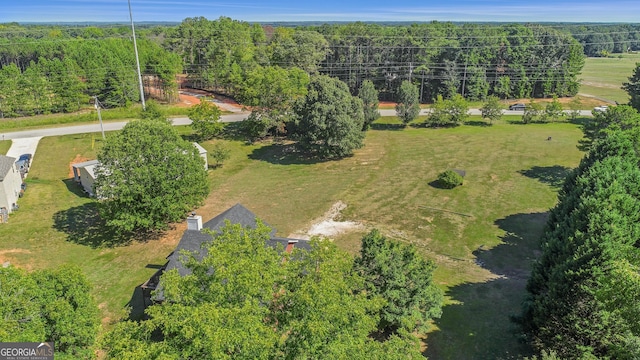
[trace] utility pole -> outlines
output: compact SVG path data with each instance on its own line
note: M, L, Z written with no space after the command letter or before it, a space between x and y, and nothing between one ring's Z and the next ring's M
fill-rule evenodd
M99 102L96 95L95 97L94 95L94 105L97 111L100 125L101 129L102 135L103 140L105 140L105 135L103 125L100 108L101 108L101 104Z
M146 110L145 102L143 85L142 80L138 53L136 39L134 24L133 20L132 15L130 0L128 0L129 12L130 16L134 48L136 61L138 77L140 91L140 95L143 111Z

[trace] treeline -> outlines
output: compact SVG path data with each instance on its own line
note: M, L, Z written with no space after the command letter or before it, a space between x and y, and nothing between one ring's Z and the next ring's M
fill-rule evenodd
M636 51L640 50L640 25L634 24L612 24L606 25L586 24L582 25L561 26L560 30L571 33L573 37L581 43L584 49L585 55L591 57L605 57L613 53L624 53L630 51Z
M586 135L590 141L585 144L591 150L578 166L567 178L559 194L559 203L551 210L542 243L542 254L534 266L527 286L528 296L520 319L528 339L540 350L552 350L562 359L637 359L640 355L640 307L638 300L640 293L640 158L637 150L640 143L640 115L629 106L618 106L596 116Z
M577 77L585 61L581 45L566 33L547 27L535 25L491 25L439 23L416 24L408 26L396 26L359 23L288 28L263 27L225 18L212 21L202 18L188 18L175 28L167 29L165 47L181 55L189 78L194 86L221 91L243 98L243 94L251 91L251 80L262 67L299 68L310 74L320 73L341 79L354 94L364 80L371 80L383 99L394 99L402 82L408 80L420 87L420 100L427 103L441 95L447 99L458 93L469 99L482 99L488 95L522 98L575 95L579 85Z
M366 79L372 81L382 100L395 100L403 81L407 80L419 88L420 102L430 102L441 96L448 100L458 93L467 99L480 100L491 94L503 98L524 98L575 95L579 86L577 77L584 63L583 46L566 32L539 25L510 24L506 25L457 24L436 22L407 25L384 25L360 23L295 27L271 27L223 18L213 20L199 17L186 19L176 27L155 27L139 32L140 61L146 85L145 92L159 92L159 96L169 101L176 100L176 74L185 73L188 85L231 95L247 105L255 106L264 102L261 96L265 79L275 76L288 78L294 88L304 87L310 75L322 74L341 79L354 95ZM0 27L0 115L11 116L76 110L93 95L108 106L123 106L139 98L132 41L127 27L101 28L22 27L10 24ZM281 96L287 96L291 89L283 88Z
M0 117L10 117L76 111L89 104L91 97L96 96L103 105L110 107L126 106L140 98L133 44L128 28L99 28L93 27L64 29L58 28L26 28L6 25L0 28ZM141 68L144 75L145 92L154 92L158 97L170 100L178 98L176 76L182 72L180 57L165 50L155 42L143 38L138 41Z
M409 80L420 87L420 102L428 102L441 95L445 98L451 98L458 93L469 99L478 100L490 95L506 98L515 97L519 98L576 95L579 86L577 77L584 63L581 46L568 35L551 28L537 25L491 25L465 24L460 26L449 23L432 22L427 24L416 24L409 26L384 26L360 23L336 26L324 26L315 28L329 40L329 54L320 71L344 80L354 90L366 79L372 80L383 96L393 100L402 81Z

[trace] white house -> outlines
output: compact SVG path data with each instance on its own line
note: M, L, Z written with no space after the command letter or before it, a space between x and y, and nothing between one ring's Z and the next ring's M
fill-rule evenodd
M0 155L0 210L4 209L8 214L16 208L18 199L20 195L22 182L22 178L19 171L15 165L16 159L12 157L9 157L4 155Z

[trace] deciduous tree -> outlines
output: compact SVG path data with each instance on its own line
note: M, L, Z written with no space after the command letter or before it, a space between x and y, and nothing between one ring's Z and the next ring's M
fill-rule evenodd
M100 163L96 171L95 189L100 213L109 225L122 232L147 231L166 229L168 223L182 220L186 213L201 203L209 191L206 172L203 161L194 145L181 139L173 127L164 121L148 120L141 120L128 123L121 132L107 138L98 156Z
M379 103L378 96L378 92L375 88L373 82L369 80L364 80L360 88L358 93L358 97L362 100L363 105L364 119L364 123L363 130L368 130L371 125L374 121L380 117L380 113L378 109Z
M360 255L356 260L356 268L365 280L365 285L370 296L381 296L386 302L379 312L380 320L377 328L384 333L397 333L401 328L411 332L415 330L426 331L431 320L440 316L443 299L442 291L433 284L432 275L435 267L433 263L424 259L413 246L387 239L377 230L373 230L362 239L362 244Z
M405 126L417 118L420 112L419 95L418 88L408 81L403 81L398 93L396 109L396 113L397 115Z
M71 266L64 266L58 269L42 270L30 273L12 267L0 268L0 342L54 342L57 355L63 358L93 358L94 346L100 322L98 314L99 310L91 295L91 285L78 268Z
M489 119L491 125L495 121L500 120L503 114L504 107L502 106L498 97L494 96L488 96L481 109L482 118Z
M210 103L210 102L203 98L200 103L193 106L189 109L188 114L189 119L192 121L191 127L202 140L208 140L220 134L224 128L224 123L220 122L221 113L218 107Z
M308 87L307 95L295 105L296 121L296 131L294 135L298 140L298 145L304 150L325 158L340 157L351 155L355 149L362 147L364 136L363 128L364 120L361 100L351 95L346 84L337 79L322 75L313 78Z

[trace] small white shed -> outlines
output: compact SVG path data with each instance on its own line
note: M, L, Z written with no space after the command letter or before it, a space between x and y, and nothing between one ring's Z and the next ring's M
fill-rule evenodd
M203 158L204 162L204 166L205 170L208 170L208 161L207 157L208 153L206 149L204 148L199 144L195 142L192 144L197 148L200 155Z
M20 195L22 182L22 178L18 169L15 163L17 159L4 155L0 155L0 209L4 208L3 212L8 213L12 212L17 205L17 201Z
M74 180L79 183L80 183L83 188L90 196L94 196L93 191L93 186L95 179L95 169L99 162L98 160L92 160L84 162L73 164L72 167L73 168Z

